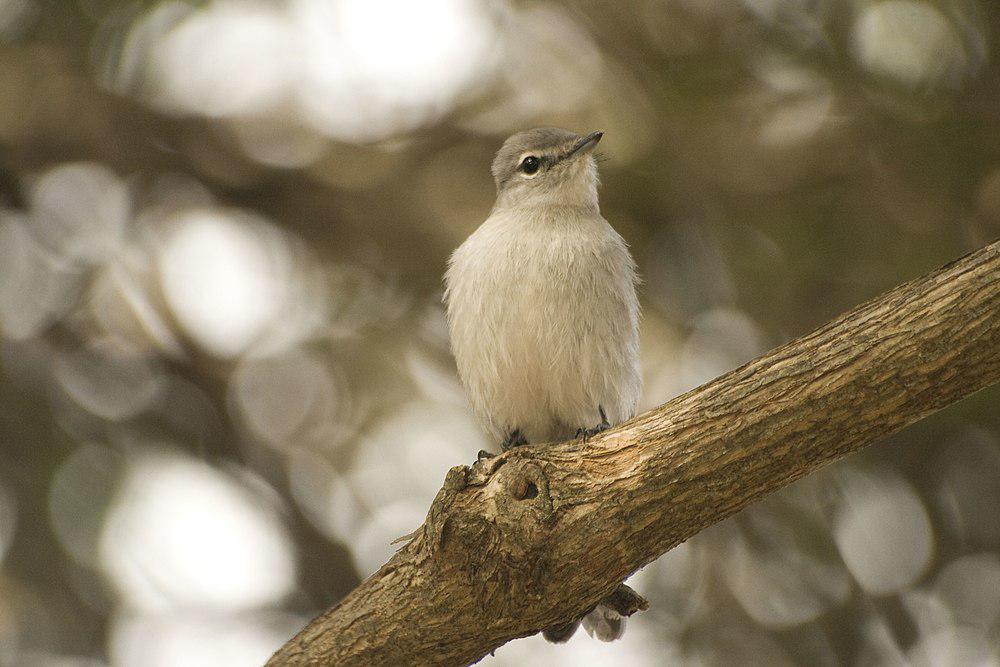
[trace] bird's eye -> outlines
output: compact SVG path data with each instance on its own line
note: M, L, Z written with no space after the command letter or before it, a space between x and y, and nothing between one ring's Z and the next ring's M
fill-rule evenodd
M529 155L523 159L520 165L520 170L527 175L534 175L539 169L541 164L538 157Z

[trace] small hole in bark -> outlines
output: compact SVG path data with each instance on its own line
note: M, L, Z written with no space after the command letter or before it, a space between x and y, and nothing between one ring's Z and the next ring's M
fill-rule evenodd
M513 496L520 500L537 498L538 492L537 486L523 477L520 477L516 479L511 490Z

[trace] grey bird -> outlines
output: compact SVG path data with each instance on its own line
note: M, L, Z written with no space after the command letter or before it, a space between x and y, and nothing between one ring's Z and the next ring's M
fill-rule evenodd
M557 441L594 434L635 415L641 390L639 362L637 281L636 266L623 239L601 215L598 202L598 173L593 151L604 134L596 132L583 136L563 129L541 127L516 134L505 141L491 167L497 188L497 200L487 220L451 255L445 277L445 297L452 349L461 379L475 413L490 438L504 450L521 444ZM625 618L600 604L582 620L588 633L607 642L621 637ZM543 631L547 640L559 642L569 640L581 621Z

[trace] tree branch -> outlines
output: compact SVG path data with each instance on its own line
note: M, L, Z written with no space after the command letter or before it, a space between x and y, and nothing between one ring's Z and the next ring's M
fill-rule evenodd
M420 530L391 560L336 606L317 618L273 656L269 665L328 664L467 664L509 641L579 616L615 590L623 579L679 543L793 481L1000 380L1000 243L993 244L860 306L819 329L589 441L525 446L471 466L452 467Z

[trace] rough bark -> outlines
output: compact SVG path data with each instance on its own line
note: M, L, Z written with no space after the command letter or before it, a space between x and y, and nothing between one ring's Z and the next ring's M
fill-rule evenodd
M506 642L581 615L614 590L624 578L678 544L778 488L1000 380L1000 243L995 243L864 304L815 331L589 441L520 447L493 459L451 469L422 526L391 560L336 606L318 617L273 656L270 665L315 664L387 665L472 663Z

